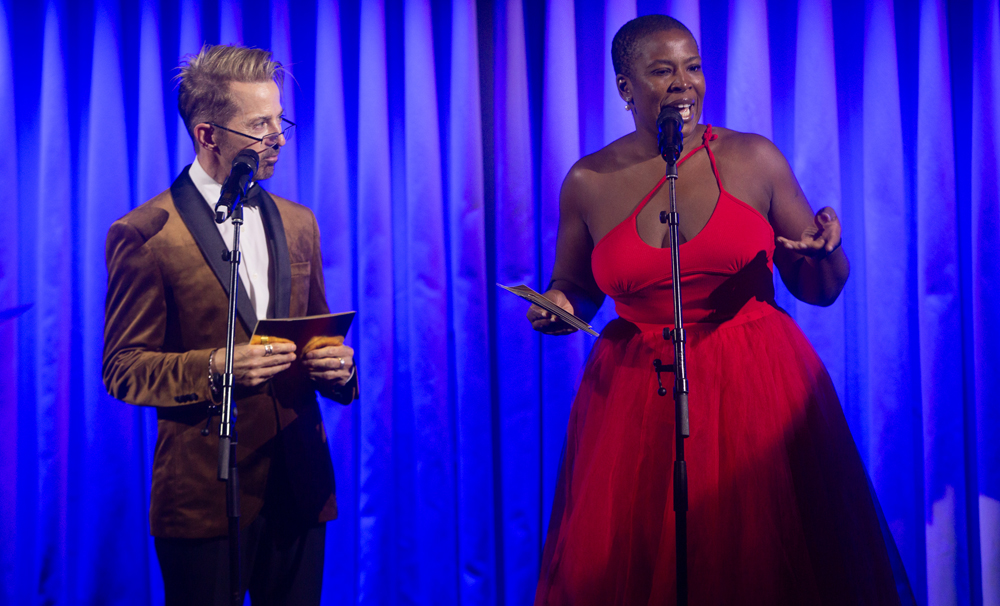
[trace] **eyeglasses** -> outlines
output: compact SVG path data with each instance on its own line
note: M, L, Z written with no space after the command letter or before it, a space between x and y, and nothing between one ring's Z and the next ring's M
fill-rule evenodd
M212 122L207 123L212 126L223 130L232 133L263 143L267 147L275 147L278 143L279 137L284 136L286 141L290 139L296 123L282 117L281 121L289 125L279 132L268 134L261 138L250 135L234 130L228 128Z

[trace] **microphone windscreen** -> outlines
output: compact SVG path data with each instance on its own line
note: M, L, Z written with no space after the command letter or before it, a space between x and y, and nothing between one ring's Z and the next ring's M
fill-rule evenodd
M234 169L241 164L249 167L251 175L257 171L259 164L259 157L258 153L251 149L242 149L233 160L233 167Z
M657 120L658 142L660 154L669 165L673 167L683 148L683 119L678 109L669 105L662 108Z
M668 130L682 130L683 120L678 109L672 106L666 106L662 108L657 120L658 131L663 132L668 132Z

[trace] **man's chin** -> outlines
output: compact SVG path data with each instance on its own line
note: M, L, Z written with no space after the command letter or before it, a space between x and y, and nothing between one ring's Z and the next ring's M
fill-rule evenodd
M265 164L260 166L254 176L254 181L260 181L268 179L273 176L274 170L274 165Z

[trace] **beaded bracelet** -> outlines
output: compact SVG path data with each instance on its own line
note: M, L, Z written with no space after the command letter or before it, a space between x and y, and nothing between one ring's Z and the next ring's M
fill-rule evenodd
M211 396L214 401L219 401L221 397L221 387L216 379L216 374L214 371L214 357L218 349L214 349L210 354L208 364L208 377Z

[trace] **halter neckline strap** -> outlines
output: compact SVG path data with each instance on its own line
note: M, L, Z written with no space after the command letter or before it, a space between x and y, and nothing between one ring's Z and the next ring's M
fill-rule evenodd
M716 140L719 136L713 132L711 123L706 128L705 132L703 133L701 146L700 145L689 152L682 158L678 162L678 166L698 151L704 147L707 147L708 142Z
M718 139L718 135L714 132L710 123L703 134L701 144L689 152L676 163L679 166L696 153L704 148L708 153L712 169L721 193L723 190L721 180L716 164L716 160L708 142ZM663 176L654 187L643 199L630 215L633 219L639 213L667 180L666 176Z

